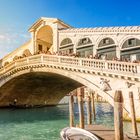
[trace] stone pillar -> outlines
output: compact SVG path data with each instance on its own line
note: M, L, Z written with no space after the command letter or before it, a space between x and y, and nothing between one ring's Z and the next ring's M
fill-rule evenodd
M37 28L36 31L34 33L34 54L38 53L37 52L37 46L38 48L37 39L37 35L39 30Z
M73 48L73 53L77 54L75 53L77 53L76 46L78 41L75 36L73 40L72 40L74 45Z
M93 55L94 57L97 53L97 49L98 47L96 43L93 47Z
M30 50L33 55L35 52L35 32L33 30L31 33L31 39L32 45L32 49Z
M73 53L76 54L76 44L74 44L73 49Z
M114 101L114 120L115 134L115 140L124 140L123 131L123 99L122 92L121 91L117 91L115 92Z
M119 46L117 44L116 49L116 56L119 60L121 57L120 55L121 55Z
M83 88L78 88L77 90L78 94L77 92L78 96L78 101L79 115L79 126L80 128L84 128L84 114L83 101L83 96L84 92Z
M58 50L59 46L59 40L58 36L59 38L58 33L58 24L56 23L51 26L53 30L53 47L51 51L53 52L57 52L59 49Z

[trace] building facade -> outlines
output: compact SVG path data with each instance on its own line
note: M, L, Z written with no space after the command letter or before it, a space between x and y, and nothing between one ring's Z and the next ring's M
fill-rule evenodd
M17 49L6 56L0 61L2 66L4 66L15 60L28 56L33 55L40 53L54 54L67 55L71 55L75 54L81 57L91 57L95 58L112 60L113 59L117 59L127 61L140 61L140 26L115 27L109 27L87 28L74 28L60 20L56 18L45 18L43 17L33 24L29 30L31 34L31 40L26 43L18 48Z

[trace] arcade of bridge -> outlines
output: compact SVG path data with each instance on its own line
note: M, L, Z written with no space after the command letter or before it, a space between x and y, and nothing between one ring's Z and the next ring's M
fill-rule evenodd
M43 17L33 24L29 30L31 34L31 42L20 47L2 59L2 61L0 65L8 64L14 60L14 57L22 57L23 53L28 48L32 55L37 53L40 52L45 52L50 51L51 53L54 52L62 51L68 53L73 53L80 52L82 57L90 56L89 55L93 54L94 57L97 53L98 54L102 56L102 58L107 55L109 60L114 58L114 57L126 59L135 60L135 59L140 60L140 30L139 26L129 27L124 27L92 28L73 28L66 24L60 20L55 18L45 18ZM66 44L62 46L62 42L67 39L71 40L71 44L70 42L66 42ZM79 42L81 42L82 43L78 46Z
M39 30L36 34L37 34L36 37L36 47L34 48L36 48L35 52L37 53L41 52L45 52L49 51L49 50L51 47L53 43L53 31L51 27L47 25L45 26L44 26L41 28Z

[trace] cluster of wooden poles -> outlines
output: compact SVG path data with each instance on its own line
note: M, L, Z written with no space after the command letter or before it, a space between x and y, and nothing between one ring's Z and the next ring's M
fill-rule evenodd
M114 101L114 122L115 136L115 140L122 140L124 139L123 128L123 99L122 92L119 90L115 92ZM77 91L76 95L78 99L78 103L79 117L79 123L78 127L84 129L85 125L84 116L84 88L82 87L83 88L78 88ZM95 122L96 117L95 114L94 94L94 92L89 93L91 94L86 95L87 109L87 124L90 125L92 124L92 117ZM138 137L137 125L136 124L135 110L134 103L133 94L131 91L129 94L130 103L131 117L133 133L135 137ZM74 121L74 96L72 93L69 98L69 113L70 127L74 127L75 126Z

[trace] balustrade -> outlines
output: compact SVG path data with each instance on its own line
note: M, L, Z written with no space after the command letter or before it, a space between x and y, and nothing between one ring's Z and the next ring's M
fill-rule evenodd
M59 57L52 55L43 55L43 62L59 62Z
M105 62L101 60L94 60L88 59L90 60L85 59L87 60L82 60L82 66L85 67L90 67L96 69L105 69Z
M30 65L32 62L33 64L36 63L40 63L41 61L41 55L37 55L34 57L29 57L29 61Z
M65 58L66 57L60 57L60 63L72 65L79 65L79 59L69 57Z
M10 63L4 67L6 68L4 69L12 69L14 65L14 62Z
M25 58L22 58L24 59L20 59L16 61L13 62L15 62L17 67L19 67L27 64L27 60L29 59Z
M123 72L134 73L138 73L137 68L137 66L140 64L133 63L123 62L119 62L115 61L117 62L108 61L107 64L108 64L108 68L106 69L110 70Z
M115 61L100 60L94 59L80 58L76 58L64 56L48 55L43 54L39 54L39 55L32 56L24 58L14 61L0 69L0 75L1 75L12 69L16 67L18 67L26 65L30 65L41 63L51 64L55 64L63 66L81 68L81 66L84 70L84 68L92 70L102 70L115 73L119 73L117 72L124 74L122 73L127 74L125 73L132 75L136 73L140 73L140 64L134 63L123 62Z

